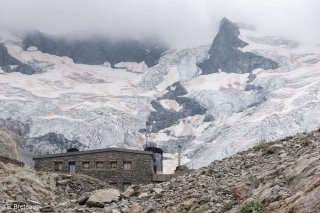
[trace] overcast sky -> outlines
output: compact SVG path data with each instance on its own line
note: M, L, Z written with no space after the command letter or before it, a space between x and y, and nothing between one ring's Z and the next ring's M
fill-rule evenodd
M117 37L127 36L132 37L156 36L174 44L193 46L191 45L210 43L218 29L218 24L222 17L226 17L235 22L243 22L254 25L261 31L311 40L320 40L320 15L319 11L320 5L320 0L0 0L0 28L10 28L17 31L24 31L34 29L38 29L47 33L76 35L81 36L99 34Z

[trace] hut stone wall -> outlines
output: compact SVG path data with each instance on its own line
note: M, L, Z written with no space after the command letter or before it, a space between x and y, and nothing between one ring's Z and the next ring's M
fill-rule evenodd
M114 151L105 151L92 153L80 152L57 155L39 157L34 158L35 162L35 169L39 171L70 173L70 165L74 165L73 168L75 173L79 173L91 176L98 179L105 181L118 188L122 189L132 184L147 184L152 182L153 178L153 164L152 153L145 152L123 151L112 150Z

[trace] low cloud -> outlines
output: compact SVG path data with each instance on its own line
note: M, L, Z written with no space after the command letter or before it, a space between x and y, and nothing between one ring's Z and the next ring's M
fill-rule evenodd
M297 39L320 40L320 16L317 10L320 6L320 1L313 0L200 0L85 0L1 0L0 15L0 27L20 32L37 29L47 33L67 35L80 37L85 36L100 35L118 38L127 37L133 38L158 37L174 45L190 46L210 43L217 32L219 22L223 16L237 22L243 22L254 25L263 32L288 36Z

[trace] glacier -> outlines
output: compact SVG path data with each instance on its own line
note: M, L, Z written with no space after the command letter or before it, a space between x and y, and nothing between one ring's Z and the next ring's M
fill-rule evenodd
M31 65L43 71L30 75L14 72L9 74L0 69L0 110L1 126L6 122L16 121L25 126L19 134L25 138L24 148L36 154L63 152L71 146L76 146L83 150L114 146L127 148L142 149L145 142L144 134L139 130L143 129L151 113L156 111L152 104L155 100L165 109L175 113L182 109L182 104L166 95L169 88L176 90L174 86L178 81L187 93L178 97L194 101L206 109L205 114L193 114L179 119L168 127L150 133L150 140L158 144L165 152L165 172L171 173L177 164L177 145L183 146L182 163L194 168L198 168L207 165L214 160L224 158L240 151L245 150L257 144L303 132L308 132L320 127L320 47L315 44L310 46L301 41L292 40L281 36L265 35L249 29L240 29L239 38L247 43L247 46L239 47L240 51L253 53L271 59L280 66L275 69L256 69L248 73L229 73L222 70L204 75L198 65L209 58L210 44L186 49L170 49L163 53L157 65L150 67L132 62L122 62L115 67L102 65L75 64L72 59L64 56L57 56L42 52L35 48L24 49L17 40L13 40L6 33L5 40L1 40L10 55L25 64ZM48 139L52 133L56 134L53 141Z

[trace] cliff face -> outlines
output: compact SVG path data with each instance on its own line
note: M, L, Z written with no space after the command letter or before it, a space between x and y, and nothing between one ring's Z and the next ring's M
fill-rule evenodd
M34 32L36 33L27 34L23 40L23 44L25 48L33 46L37 47L37 49L45 53L60 56L66 56L72 58L75 63L94 65L100 65L109 62L113 66L118 63L123 62L135 62L139 63L144 61L147 66L150 67L155 66L159 61L160 55L168 49L166 45L160 42L150 41L142 42L134 40L123 40L117 41L107 38L101 37L94 38L73 40L46 35L40 32Z
M37 71L30 66L30 65L22 63L22 62L13 57L9 54L7 49L4 44L0 43L0 68L6 72L21 72L19 73L30 75L35 73Z
M209 53L210 57L202 63L199 64L199 66L202 70L202 74L209 74L221 71L229 73L247 73L253 71L254 69L261 68L266 70L269 69L275 69L279 67L277 63L272 60L258 55L250 52L243 52L238 49L246 46L249 44L239 39L240 32L237 26L226 18L224 18L220 23L219 33L217 35L214 39L211 47L208 53Z

